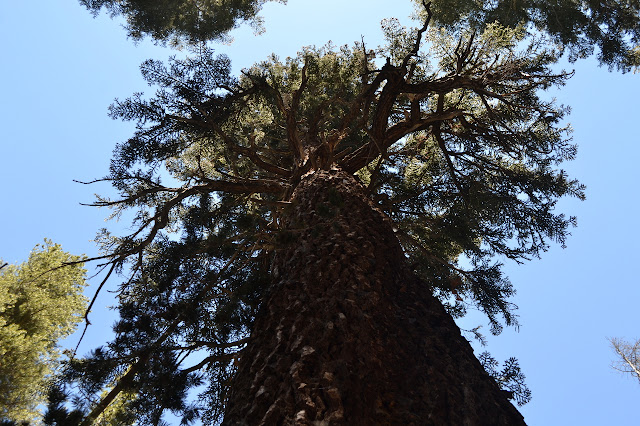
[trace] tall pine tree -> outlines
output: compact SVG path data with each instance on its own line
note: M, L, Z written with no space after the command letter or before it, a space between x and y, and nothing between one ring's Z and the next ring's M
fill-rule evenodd
M76 381L86 399L84 424L92 424L117 397L127 394L126 409L142 423L158 424L165 410L181 413L185 424L199 417L207 423L262 424L326 422L330 424L478 424L489 419L496 424L519 424L523 420L476 358L451 318L461 316L474 305L487 314L495 333L516 321L508 298L515 292L494 259L497 254L519 262L540 254L552 240L563 244L573 220L553 211L560 196L583 196L583 187L556 167L576 154L562 123L566 110L544 99L541 91L564 83L570 74L550 70L559 54L544 37L527 37L526 24L510 29L495 23L464 31L429 30L429 12L422 28L408 31L390 21L385 28L388 45L371 51L360 43L351 48L310 48L283 62L274 57L232 78L229 60L200 45L192 58L144 62L142 75L159 89L151 100L138 95L111 106L112 117L139 122L137 134L117 147L108 177L122 197L116 200L100 199L96 205L136 210L136 231L125 237L102 234L109 275L126 267L131 275L119 288L120 316L114 341L85 358L73 360L66 372L67 383ZM198 388L198 399L188 393Z

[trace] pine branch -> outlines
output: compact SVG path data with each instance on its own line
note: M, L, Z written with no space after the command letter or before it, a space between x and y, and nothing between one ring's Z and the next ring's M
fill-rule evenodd
M136 374L144 367L151 357L173 333L177 328L179 324L183 321L182 314L178 315L165 330L161 336L150 345L140 352L140 357L118 381L114 387L92 410L85 418L82 422L80 426L88 426L94 423L95 421L113 401L126 387L133 379ZM214 279L198 293L194 299L197 303L214 287L227 269L231 267L240 253L239 248L218 273L216 279Z

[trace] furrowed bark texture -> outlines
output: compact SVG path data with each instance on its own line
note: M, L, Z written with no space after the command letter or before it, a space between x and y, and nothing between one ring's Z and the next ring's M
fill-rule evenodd
M453 320L431 293L407 268L402 250L394 234L390 220L374 207L354 178L340 171L318 171L302 181L292 196L293 210L290 214L289 230L283 237L284 242L273 263L274 285L255 323L251 342L242 355L228 403L224 425L524 425L522 416L502 394L494 381L486 374Z

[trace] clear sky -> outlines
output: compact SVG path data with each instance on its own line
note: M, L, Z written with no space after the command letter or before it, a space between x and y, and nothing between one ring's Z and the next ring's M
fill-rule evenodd
M636 258L640 233L636 219L640 207L637 191L640 148L637 127L639 121L640 75L610 73L590 60L566 66L577 71L575 77L555 96L574 110L569 119L575 130L573 139L579 146L579 158L563 167L587 185L587 201L566 200L559 203L559 209L579 219L565 250L555 245L540 259L521 266L508 263L506 269L519 294L512 300L519 306L520 330L507 329L501 336L490 338L488 350L500 360L516 355L527 378L534 400L520 409L529 425L637 425L640 384L609 368L614 357L606 337L640 338L637 310L640 297ZM103 223L109 211L79 205L93 201L93 193L110 194L108 185L79 185L72 180L89 180L106 175L113 146L132 134L132 125L109 120L106 109L115 97L124 98L137 91L153 92L141 78L137 67L146 58L163 59L173 53L144 41L134 46L118 23L103 15L95 19L74 0L0 1L0 38L3 42L0 72L0 181L2 189L0 215L0 257L9 262L24 262L34 245L49 237L74 254L97 255L97 249L91 241L101 227L126 231L127 221ZM394 16L409 24L410 1L321 1L289 0L289 5L269 4L265 9L266 34L255 38L249 29L237 31L234 44L215 48L231 57L236 72L274 52L282 57L293 56L303 45L321 45L330 39L337 45L360 40L362 34L370 46L380 42L380 19ZM85 352L105 340L115 315L106 309L112 297L105 291L91 317L94 323L80 352ZM474 316L464 324L470 328L486 321ZM119 281L112 279L108 289L114 289Z

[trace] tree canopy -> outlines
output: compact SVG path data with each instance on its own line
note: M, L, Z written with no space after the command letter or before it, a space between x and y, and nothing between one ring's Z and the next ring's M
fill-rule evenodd
M83 359L75 359L65 373L68 381L77 381L86 398L84 408L94 420L121 391L136 394L127 407L142 422L158 422L164 410L181 413L186 423L199 416L209 424L220 417L237 357L270 284L272 257L279 247L296 239L295 233L281 226L290 209L290 195L304 177L317 170L339 169L356 176L367 189L371 201L391 219L410 266L456 317L471 307L479 307L488 317L496 334L504 324L517 324L509 298L515 292L495 259L496 255L519 261L540 255L552 240L562 244L575 220L553 211L559 197L583 197L583 187L557 166L577 153L563 120L567 110L544 97L544 90L564 84L571 74L550 69L560 54L542 37L528 37L523 26L509 29L498 24L487 25L482 32L463 31L455 38L445 30L428 28L429 18L420 29L406 29L389 19L384 28L389 44L372 50L365 45L311 48L283 61L274 56L233 78L229 59L201 45L187 58L145 62L141 69L145 78L159 89L151 99L138 94L112 104L111 117L138 122L134 137L118 145L107 178L122 195L118 200L99 199L95 205L136 211L135 231L127 236L100 235L110 273L128 268L131 275L119 288L120 321L115 325L116 339ZM330 216L340 197L327 205L317 205L316 214ZM195 402L187 397L190 389L203 386L205 390ZM89 403L111 389L98 405Z
M82 258L65 253L59 245L47 241L34 249L27 261L20 265L7 265L0 270L0 360L0 419L22 422L31 420L38 416L37 406L46 400L48 382L59 363L58 341L72 333L86 307L86 299L82 294L85 284L85 271L81 263L77 263ZM67 262L75 262L67 267L60 267Z
M522 25L530 30L548 35L557 46L568 51L570 59L584 58L596 54L601 64L624 71L628 71L640 66L640 0L579 1L567 0L548 0L540 1L526 0L506 1L438 0L433 2L434 19L441 25L457 32L472 28L481 31L488 24L496 23L513 28ZM258 14L266 0L238 0L227 2L210 0L204 1L90 0L79 1L96 14L104 7L113 15L122 15L126 18L129 35L136 40L148 35L159 41L192 42L221 39L240 22L245 21L260 26ZM424 1L415 0L418 10L422 12Z
M224 39L227 33L238 25L238 22L250 22L256 29L260 29L261 21L257 15L264 4L268 0L236 0L230 1L208 0L164 0L160 1L138 0L79 0L83 5L96 14L103 8L107 9L112 15L123 15L126 19L129 36L136 40L148 35L159 41L177 43L186 42L193 43L205 40L217 40Z
M497 22L505 26L512 27L523 25L532 31L547 34L557 46L568 51L570 60L589 57L595 53L600 63L624 71L637 68L640 64L640 2L636 0L626 1L615 0L599 1L547 0L539 1L526 0L504 1L444 0L433 1L433 12L438 22L447 27L458 31L473 28L480 29L491 23Z

